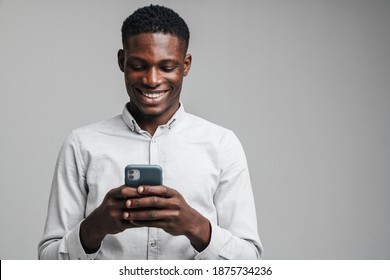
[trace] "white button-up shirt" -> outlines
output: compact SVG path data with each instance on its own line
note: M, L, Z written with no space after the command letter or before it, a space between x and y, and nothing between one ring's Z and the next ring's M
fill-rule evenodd
M65 141L59 154L55 170L49 202L48 213L43 238L39 244L39 259L259 259L262 255L262 248L257 229L255 205L245 156L241 144L233 132L185 112L182 105L166 125L160 125L153 136L139 127L125 106L122 114L113 118L74 130ZM177 190L184 197L188 204L208 219L211 225L211 239L207 248L201 252L197 252L185 236L173 236L158 228L132 228L114 235L106 235L99 250L93 254L86 254L80 242L79 234L80 224L92 211L100 205L109 190L124 184L124 167L129 164L159 164L163 171L163 184Z

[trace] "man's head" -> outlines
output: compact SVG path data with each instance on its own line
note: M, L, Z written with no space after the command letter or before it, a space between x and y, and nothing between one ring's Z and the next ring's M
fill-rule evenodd
M179 107L179 99L182 86L183 77L187 75L189 71L192 59L190 55L186 53L188 47L189 37L188 27L182 18L171 9L160 6L155 6L151 5L137 10L124 21L122 28L122 34L123 50L118 50L118 59L119 67L124 73L126 88L131 101L129 109L131 113L139 116L143 119L154 119L160 123L168 120Z
M172 35L180 39L184 45L184 52L186 52L189 44L190 33L187 25L183 19L173 10L163 6L155 5L151 5L138 9L123 22L122 29L122 44L125 49L127 45L127 40L129 36L144 33L159 33Z

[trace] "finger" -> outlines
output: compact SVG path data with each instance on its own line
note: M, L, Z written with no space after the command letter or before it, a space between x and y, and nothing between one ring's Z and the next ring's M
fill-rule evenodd
M120 197L126 197L124 198L133 197L141 197L141 196L137 190L137 188L125 186L121 189Z
M122 219L121 222L121 223L124 228L125 229L134 228L143 227L143 225L136 223L135 222Z
M112 189L108 191L106 196L110 198L115 198L120 196L118 195L122 192L120 191L126 186L122 185L121 186L114 188L112 188Z
M146 196L148 197L144 197L132 199L128 199L125 204L125 207L128 208L168 208L169 206L169 202L167 201L168 199L157 196Z
M138 197L142 196L138 193L136 188L129 187L125 185L123 185L116 188L114 188L108 192L108 196L112 198L116 198L118 199L130 197Z
M164 221L159 220L153 221L145 221L137 220L135 221L129 221L127 222L136 227L150 227L163 228L167 223Z
M109 221L107 220L113 221L122 220L123 214L123 210L119 209L114 209L108 212L108 216L105 217L105 219L101 219L102 223Z
M130 224L129 228L136 228L143 227L146 226L141 223L139 223L136 221L126 221L126 223Z
M179 193L177 191L173 189L166 186L160 185L162 186L149 186L145 185L143 186L139 186L137 189L138 193L144 195L152 195L157 196L170 198L175 196Z
M106 211L122 211L128 208L130 208L131 204L131 199L117 198L106 197L104 201L104 209L106 209Z
M129 228L140 227L144 225L139 225L139 224L132 220L129 220L129 213L125 211L126 212L123 212L121 221L122 223L126 228Z
M177 220L177 215L178 217L177 211L168 210L152 209L144 209L146 210L134 211L125 211L123 215L124 220L135 221L148 221L163 220L167 220L171 221L173 220Z
M128 223L131 223L133 226L138 227L150 227L159 228L164 230L168 232L169 229L169 233L174 235L172 231L172 229L177 228L171 223L164 220L145 221L135 220L137 221L132 221Z
M124 205L123 209L126 209L131 208L132 204L132 201L129 199L125 199L124 201Z
M124 220L128 220L129 216L129 212L125 211L123 213L123 218Z

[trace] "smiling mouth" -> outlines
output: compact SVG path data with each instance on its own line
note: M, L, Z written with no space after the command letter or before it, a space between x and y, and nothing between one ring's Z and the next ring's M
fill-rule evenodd
M142 95L148 98L155 99L156 99L162 96L169 91L167 90L150 91L145 91L141 90Z

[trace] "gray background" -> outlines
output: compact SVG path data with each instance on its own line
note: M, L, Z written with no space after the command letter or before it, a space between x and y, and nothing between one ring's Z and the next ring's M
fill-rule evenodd
M190 52L193 56L193 67L185 81L182 98L187 110L236 132L246 150L256 200L260 235L265 248L265 259L390 259L390 124L390 1L321 1L317 0L285 1L154 1L175 9L187 22L191 31ZM1 121L0 156L1 259L36 259L37 245L43 230L52 175L58 151L64 139L72 129L119 114L127 98L122 75L117 66L116 54L120 46L120 28L123 20L138 7L151 3L144 1L61 1L43 0L37 1L0 0L0 111Z

